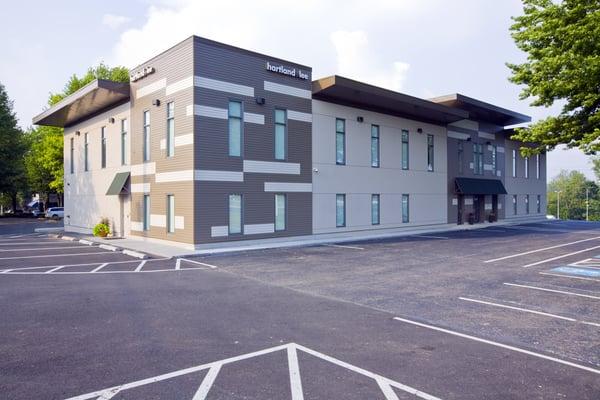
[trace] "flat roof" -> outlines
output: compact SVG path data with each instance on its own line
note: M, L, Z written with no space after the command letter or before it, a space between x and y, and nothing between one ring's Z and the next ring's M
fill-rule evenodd
M436 124L445 124L469 118L468 112L437 103L379 87L336 75L313 81L312 87L313 99L321 100L358 108Z
M116 105L121 104L129 100L130 94L129 83L122 83L101 79L97 79L57 103L32 119L33 124L40 125L62 127L67 127Z
M429 99L433 102L451 107L459 108L468 112L471 119L482 121L490 122L500 126L508 126L531 121L531 117L527 115L523 114L488 103L457 93L447 95Z

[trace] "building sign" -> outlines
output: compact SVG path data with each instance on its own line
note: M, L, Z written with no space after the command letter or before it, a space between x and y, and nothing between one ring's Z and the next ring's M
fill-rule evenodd
M141 69L132 73L130 77L131 82L134 82L144 78L149 75L155 72L155 68L150 66Z
M309 80L309 73L303 71L298 68L294 67L290 67L279 64L273 64L268 61L266 63L266 69L273 72L289 76L294 77L305 80Z

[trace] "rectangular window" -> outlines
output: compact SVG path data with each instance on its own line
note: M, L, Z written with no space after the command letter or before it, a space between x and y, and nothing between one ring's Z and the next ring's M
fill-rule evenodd
M229 234L242 234L242 195L236 194L230 194L229 197Z
M401 153L402 161L401 159L402 165L402 169L404 170L408 170L409 168L409 134L408 130L402 130L402 151L401 149L402 155Z
M341 119L336 119L336 164L340 165L344 165L346 163L345 152L345 120Z
M336 197L336 227L345 227L346 225L346 198L345 194L337 194Z
M524 160L524 176L525 178L529 178L529 157L525 157Z
M168 102L167 105L167 130L166 141L167 157L171 157L174 156L175 147L174 118L174 102Z
M379 225L380 223L380 195L378 194L372 194L371 201L371 213L372 225Z
M434 136L432 135L427 135L427 171L434 171Z
M285 160L287 156L287 114L286 110L276 109L275 112L275 147L274 151L276 160Z
M513 200L513 215L517 215L517 195L513 195L512 202Z
M380 167L380 146L379 125L372 125L371 128L371 167Z
M150 111L144 111L143 114L143 161L150 161L150 150L151 152L150 143Z
M87 171L89 170L88 154L89 146L89 137L88 133L85 133L84 136L84 170Z
M494 175L496 175L497 167L497 146L493 144L492 149L491 159L492 165L492 171Z
M105 127L101 127L101 168L106 168L106 137L105 132L106 128Z
M242 141L243 116L242 103L238 101L229 101L228 111L229 149L229 156L241 157Z
M404 223L408 223L409 221L409 195L407 194L403 194L402 197L402 222Z
M174 195L167 195L167 232L170 233L174 233L175 231L175 200Z
M127 140L128 124L128 120L126 119L122 119L121 122L121 165L127 165L128 163L128 151Z
M529 209L529 195L526 195L525 198L525 202L526 214L529 214L530 210Z
M484 174L483 157L483 146L482 144L474 143L473 146L473 153L474 161L473 159L474 170L474 174L477 175L482 175Z
M144 231L148 231L150 227L150 195L144 195L143 198L143 229Z
M513 149L512 152L512 177L515 178L516 178L517 174L517 154L515 149Z
M540 179L540 155L538 154L536 154L536 179Z
M70 173L73 174L74 172L75 167L74 164L74 138L70 138Z
M464 162L464 146L462 141L458 141L457 145L458 147L458 155L457 159L458 167L458 173L463 175L464 171L464 166L463 168Z
M538 214L541 213L541 195L537 195L536 204L536 209Z
M275 231L282 231L286 229L286 194L275 194Z

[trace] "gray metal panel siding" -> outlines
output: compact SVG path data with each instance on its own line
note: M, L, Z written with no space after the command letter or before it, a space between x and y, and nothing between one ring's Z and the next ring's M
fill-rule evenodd
M264 115L265 125L244 122L242 157L229 157L228 152L228 131L227 120L195 115L195 169L243 171L243 159L274 162L274 110L280 108L311 114L311 100L272 92L264 90L264 80L311 91L311 81L278 74L266 70L266 62L271 61L297 67L307 72L306 67L225 46L218 46L200 38L194 38L194 69L197 76L253 87L255 97L264 97L267 103L259 106L253 97L198 87L194 88L195 104L226 109L230 99L242 101L245 112ZM238 193L244 195L244 224L263 224L274 223L274 193L264 191L264 182L281 182L312 183L312 154L311 123L288 119L288 131L287 162L300 164L300 174L244 173L244 182L213 182L201 181L195 183L196 199L195 225L196 233L196 243L312 234L312 197L310 193L287 193L287 225L285 231L265 234L242 235L223 237L211 237L211 226L223 226L228 224L228 194Z

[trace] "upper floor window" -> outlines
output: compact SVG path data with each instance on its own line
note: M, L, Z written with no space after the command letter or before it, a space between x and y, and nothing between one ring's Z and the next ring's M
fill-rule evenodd
M150 159L151 150L150 143L151 143L150 138L150 111L144 111L143 114L143 161L149 161Z
M512 176L514 179L517 175L517 153L515 149L513 149L512 152Z
M167 128L166 143L167 157L171 157L174 156L175 147L174 118L174 102L168 102L167 105Z
M464 173L464 169L463 164L464 166L464 146L463 141L459 140L457 144L457 149L458 153L457 155L458 171L459 175Z
M336 121L336 164L340 165L344 165L346 163L345 152L345 120L337 118Z
M275 139L274 137L275 146L274 151L276 160L285 160L287 156L286 152L287 144L287 114L286 110L280 109L275 109Z
M536 179L540 179L540 155L538 154L536 154Z
M84 135L84 171L88 171L89 169L88 151L89 149L89 135L90 134L86 133Z
M404 170L408 170L409 168L409 134L408 130L402 130L402 144L401 155L402 169Z
M73 174L74 172L74 138L70 138L70 173Z
M121 165L127 165L128 161L128 150L127 146L128 124L128 120L126 119L122 119L121 122Z
M107 149L106 144L106 131L105 133L106 128L104 127L105 126L101 127L101 168L106 168L106 153Z
M372 125L371 128L371 167L380 167L380 130L378 125Z
M229 104L228 111L229 149L229 156L241 157L242 149L242 140L243 118L242 102L238 101L230 101Z
M479 175L483 175L484 171L483 160L483 145L478 143L474 143L473 146L473 158L474 174Z
M492 149L491 157L492 171L495 176L497 169L497 146L495 145L493 145L491 149Z
M525 157L524 160L524 176L525 178L529 178L529 157Z
M434 136L432 135L427 135L427 171L434 171Z
M525 210L526 214L529 214L530 211L529 206L529 197L528 193L525 197Z

